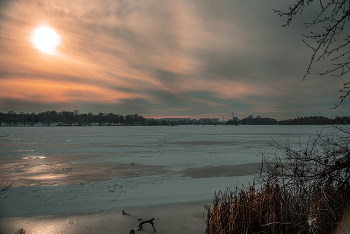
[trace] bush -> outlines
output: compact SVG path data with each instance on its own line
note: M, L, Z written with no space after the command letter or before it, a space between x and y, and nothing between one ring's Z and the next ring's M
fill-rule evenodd
M259 177L260 189L256 189L254 183L247 188L237 189L233 192L228 189L225 193L220 192L214 195L214 199L211 205L206 207L208 212L206 234L221 233L313 233L317 234L330 233L336 231L350 203L350 169L349 130L339 127L337 134L318 134L316 138L310 137L305 145L299 144L298 149L293 149L288 142L283 145L275 144L277 150L273 158L264 156L265 164Z

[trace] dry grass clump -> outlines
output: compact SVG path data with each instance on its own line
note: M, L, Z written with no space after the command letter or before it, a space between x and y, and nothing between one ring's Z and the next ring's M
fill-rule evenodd
M288 191L281 189L278 184L266 183L257 191L254 184L247 188L237 189L234 191L219 192L215 194L211 205L205 207L207 211L206 234L228 233L288 233L327 234L336 232L350 203L350 191L342 190L344 191L337 190L332 187L319 188L310 198L306 191L304 195L302 190L293 194Z
M228 190L224 193L220 192L214 195L214 199L211 206L205 206L208 212L207 217L207 227L205 233L209 234L224 233L309 233L305 231L309 228L307 213L305 210L305 199L292 196L283 192L277 184L266 183L261 189L257 190L254 184L247 188L239 189L236 187L235 191Z
M293 149L288 143L284 145L275 144L277 150L274 158L264 157L265 164L263 172L260 176L260 188L256 189L254 184L246 188L223 192L215 193L213 203L209 206L205 206L208 212L206 234L225 233L287 233L328 234L337 232L345 213L350 207L350 132L340 128L342 134L319 135L315 138L310 138L304 147L301 143L297 149Z

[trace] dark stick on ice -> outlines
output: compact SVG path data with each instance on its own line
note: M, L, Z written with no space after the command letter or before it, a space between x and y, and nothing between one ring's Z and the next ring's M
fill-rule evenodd
M139 228L141 229L143 224L148 223L150 223L151 224L154 231L155 233L156 231L156 229L154 227L154 221L153 223L154 219L153 217L152 219L145 221L139 223Z

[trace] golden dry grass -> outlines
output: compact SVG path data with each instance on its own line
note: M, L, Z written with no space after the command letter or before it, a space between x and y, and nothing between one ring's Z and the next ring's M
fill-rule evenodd
M327 234L336 232L350 201L350 195L349 191L340 191L330 187L320 188L319 191L315 191L312 197L309 197L300 190L298 192L282 190L277 184L271 183L264 183L258 191L253 184L247 188L239 189L232 191L228 190L224 192L215 193L214 198L210 206L206 206L207 214L206 229L205 234L209 234L264 233L300 233Z

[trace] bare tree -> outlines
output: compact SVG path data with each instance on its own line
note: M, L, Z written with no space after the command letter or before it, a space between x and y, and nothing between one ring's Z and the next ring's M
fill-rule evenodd
M350 70L350 29L348 24L350 19L350 0L321 0L317 1L311 0L296 0L294 4L289 6L287 11L274 10L279 16L288 18L285 26L290 24L297 14L302 14L305 8L312 5L318 7L319 11L315 18L311 22L305 23L305 27L311 31L308 35L303 35L305 44L313 51L310 62L305 73L304 78L309 74L314 63L325 59L329 59L333 66L331 69L317 73L320 75L325 75L329 74L338 77L347 74ZM335 105L335 108L341 104L350 93L350 81L346 81L340 90L341 94L339 103Z

